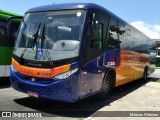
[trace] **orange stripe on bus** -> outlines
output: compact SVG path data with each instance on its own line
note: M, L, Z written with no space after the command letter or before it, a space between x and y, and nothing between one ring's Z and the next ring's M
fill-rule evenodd
M69 64L62 66L54 68L49 69L37 68L33 68L20 65L17 61L12 58L12 64L18 72L19 72L24 75L35 77L46 78L51 78L58 75L66 72L70 70L70 66L72 65Z

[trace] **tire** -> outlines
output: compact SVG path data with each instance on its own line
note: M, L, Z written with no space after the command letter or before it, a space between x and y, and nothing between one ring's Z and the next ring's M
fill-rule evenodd
M144 70L142 81L145 83L147 82L147 75L148 71L146 67Z
M106 75L105 76L105 77L103 81L100 93L97 95L98 100L106 100L109 96L113 87L113 86L112 82L113 84L112 80L113 78L112 77L113 75L108 74Z

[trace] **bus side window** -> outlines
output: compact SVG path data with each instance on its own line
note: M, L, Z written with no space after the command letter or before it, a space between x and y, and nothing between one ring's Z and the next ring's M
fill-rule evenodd
M18 23L11 21L9 21L7 25L7 36L6 34L7 39L5 40L5 44L10 46L14 46L15 41L17 34L17 33L19 26L20 23L16 22Z
M97 21L94 23L96 24L92 23L94 24L92 28L92 25L89 26L88 29L87 35L86 46L84 47L88 48L100 50L102 50L103 36L103 24Z
M0 44L4 44L5 40L5 29L4 25L0 22Z
M89 63L87 62L91 61L97 57L102 54L103 50L102 52L103 48L103 24L98 21L94 20L91 20L91 22L89 22L88 27L86 39L84 51L83 62L83 64Z
M17 38L17 33L19 26L20 23L12 23L11 30L11 37L10 35L11 39L12 40L8 40L10 41L9 44L13 46L15 42L16 36Z
M0 28L0 43L3 43L4 41L4 29Z
M107 42L108 46L107 44L108 48L119 48L120 46L121 41L119 41L118 35L119 31L118 24L117 25L117 20L115 18L111 18L110 25L109 33L108 40L108 44Z
M124 48L124 36L125 30L124 25L125 27L124 23L123 23L119 21L118 22L118 30L119 30L118 34L120 42L120 48Z

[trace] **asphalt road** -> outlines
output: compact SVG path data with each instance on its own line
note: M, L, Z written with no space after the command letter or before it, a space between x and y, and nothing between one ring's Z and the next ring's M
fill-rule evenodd
M51 119L61 120L66 119L68 120L71 119L83 120L82 119L90 120L105 119L108 117L104 115L101 115L101 117L93 117L96 116L100 116L98 111L159 111L160 109L160 83L156 82L156 81L160 79L160 70L158 69L150 76L149 77L149 82L144 84L139 80L122 86L115 89L112 93L110 98L106 100L102 101L97 101L94 97L87 99L81 101L77 103L67 103L49 100L43 99L38 99L29 97L25 94L18 92L14 90L10 87L9 80L4 80L9 82L0 82L0 111L19 111L17 112L26 111L33 111L40 112L46 115L47 116L55 116L53 117L44 118L48 120ZM114 118L112 117L108 119L115 120L119 119L121 120L123 118L116 117ZM154 117L150 118L146 117L145 120L152 119L154 120L159 119ZM137 118L130 118L133 119L137 119L137 120L141 119L143 120L143 118L135 117ZM100 112L100 114L108 114L106 113ZM10 119L8 118L1 118L4 119ZM127 119L125 116L123 119ZM13 119L17 120L17 117ZM35 119L39 119L41 118L33 118ZM61 112L56 112L58 111L63 111ZM80 111L81 112L76 112L76 111ZM9 118L12 119L14 118Z

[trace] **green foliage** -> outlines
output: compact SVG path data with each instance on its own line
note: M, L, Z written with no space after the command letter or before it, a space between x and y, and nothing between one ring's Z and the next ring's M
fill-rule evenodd
M116 25L112 25L111 24L110 29L108 40L108 44L112 46L118 47L120 45L121 41L119 41L119 40L114 38L113 35L114 37L113 33L115 32L116 34L123 35L125 32L125 30L120 30L120 27L119 29Z
M160 63L156 63L156 67L160 67Z
M117 34L123 35L124 34L126 30L122 30L115 25L111 25L110 28L111 31L114 32L119 33Z

